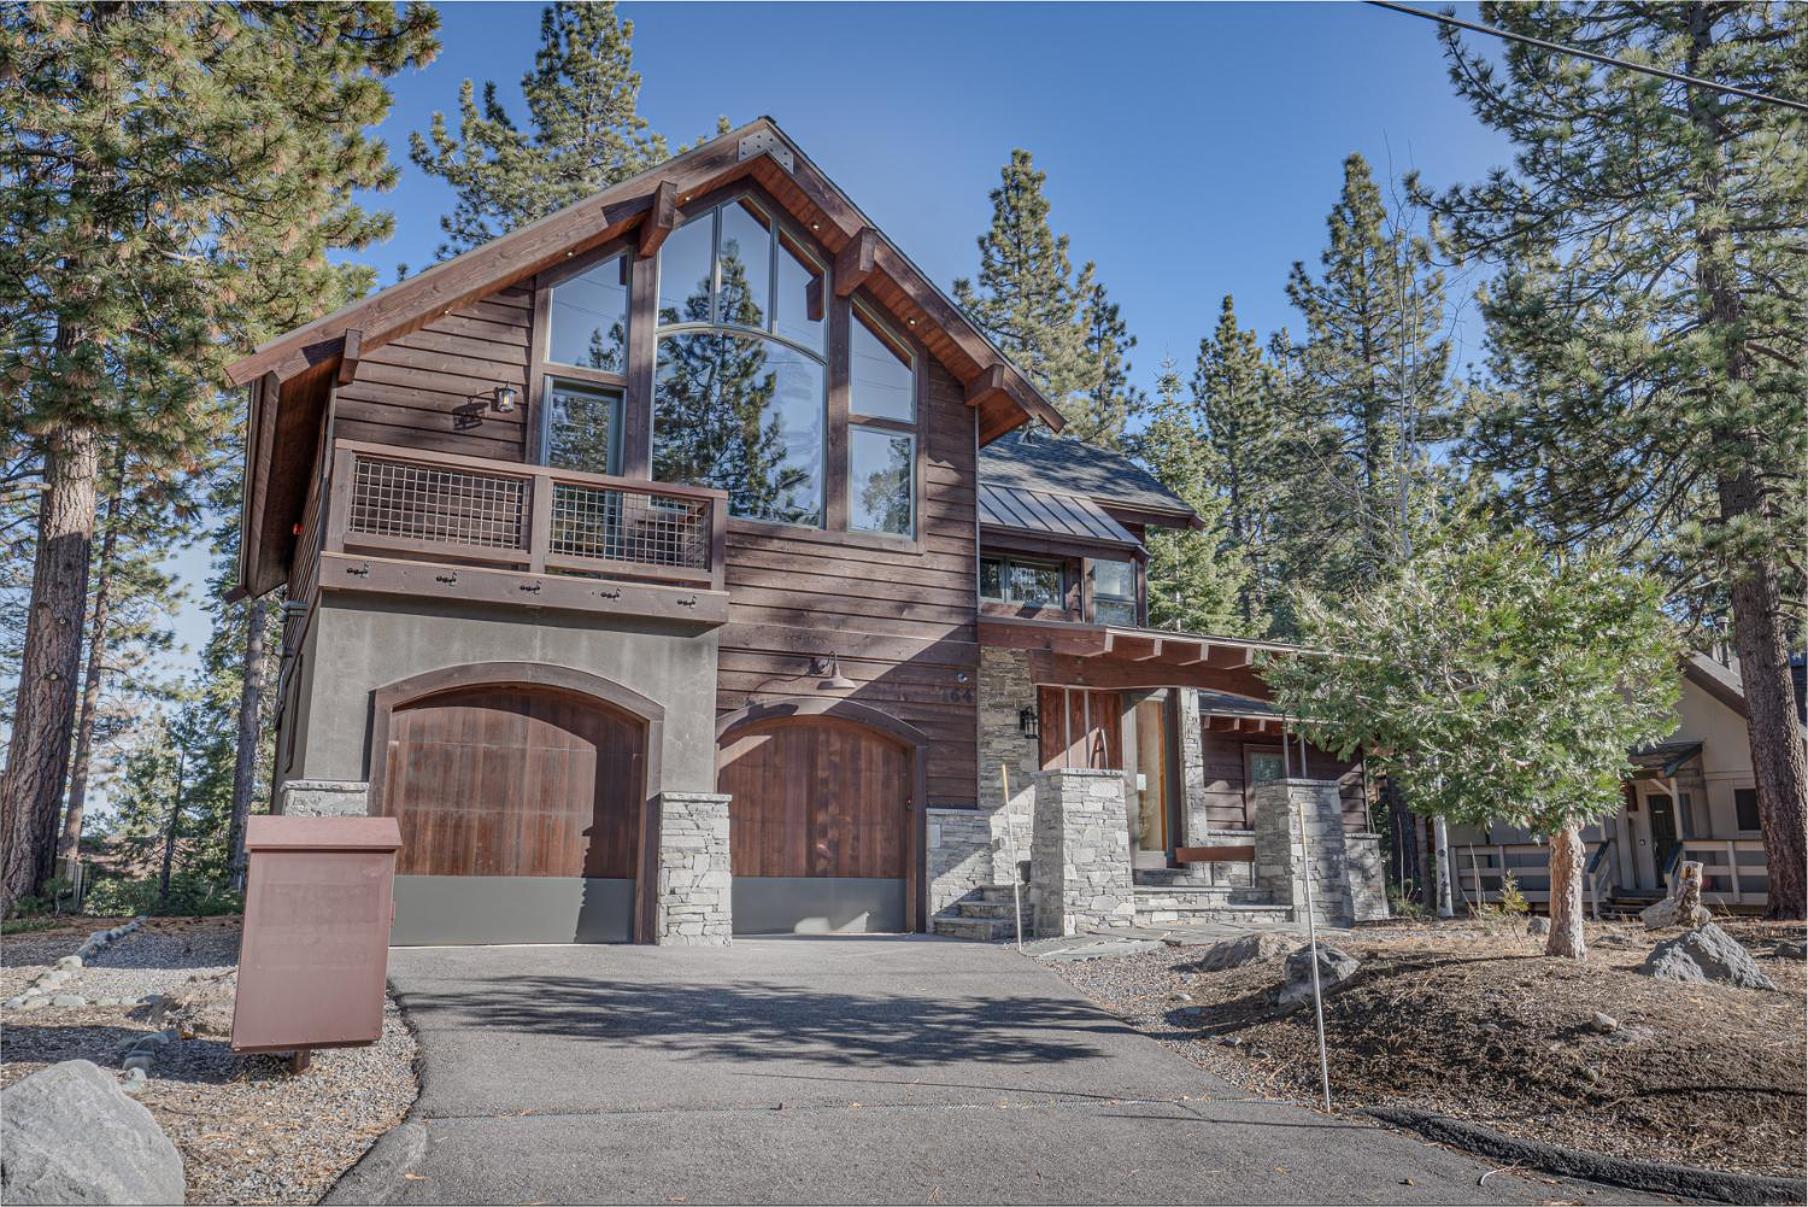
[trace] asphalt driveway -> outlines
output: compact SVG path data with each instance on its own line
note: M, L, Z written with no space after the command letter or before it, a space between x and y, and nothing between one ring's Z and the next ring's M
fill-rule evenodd
M1247 1097L1092 1006L1058 977L1007 948L904 936L743 939L724 949L606 946L394 949L390 980L418 1033L424 1057L422 1095L409 1122L387 1135L327 1200L346 1203L779 1203L1318 1202L1533 1203L1593 1192L1491 1172L1485 1164L1371 1125Z

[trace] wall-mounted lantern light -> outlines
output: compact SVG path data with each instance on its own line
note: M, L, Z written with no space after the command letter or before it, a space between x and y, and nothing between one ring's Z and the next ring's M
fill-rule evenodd
M517 409L520 399L520 392L516 386L506 384L497 386L492 396L491 409L500 414L511 414Z
M1038 737L1039 733L1038 715L1035 709L1031 708L1020 709L1019 718L1020 731L1023 736L1031 738Z
M822 676L817 685L819 690L836 690L843 691L855 689L858 685L842 673L837 654L831 652L826 661L820 658L813 662L810 673Z

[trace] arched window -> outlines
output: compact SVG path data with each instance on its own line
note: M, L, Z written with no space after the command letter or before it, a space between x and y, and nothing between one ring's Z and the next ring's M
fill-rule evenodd
M739 197L691 218L667 238L659 252L657 357L653 405L652 466L656 480L714 487L727 491L732 516L815 526L824 524L828 373L825 359L827 268L751 197Z

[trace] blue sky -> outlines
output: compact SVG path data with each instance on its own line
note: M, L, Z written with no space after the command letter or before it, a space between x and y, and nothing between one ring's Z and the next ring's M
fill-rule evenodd
M1131 357L1135 382L1149 388L1164 352L1190 371L1199 338L1212 328L1223 294L1235 295L1245 327L1299 326L1283 291L1293 261L1316 262L1347 154L1360 150L1382 176L1416 168L1436 185L1471 180L1508 159L1509 148L1453 95L1432 24L1360 4L621 4L634 26L635 65L643 77L641 113L676 145L713 131L718 113L737 123L768 114L922 267L943 286L977 268L975 238L989 226L988 194L1014 147L1028 148L1047 175L1054 228L1070 236L1075 261L1092 260L1139 342ZM442 4L442 54L429 68L390 81L396 103L380 129L403 173L399 187L370 201L396 213L395 238L360 255L388 284L398 264L429 265L451 193L407 162L407 133L426 128L436 108L455 117L459 81L493 79L519 115L518 82L538 43L539 3ZM191 650L205 639L205 619L191 606L177 624ZM191 583L205 574L205 552L183 552L175 564ZM1473 317L1458 336L1474 355Z

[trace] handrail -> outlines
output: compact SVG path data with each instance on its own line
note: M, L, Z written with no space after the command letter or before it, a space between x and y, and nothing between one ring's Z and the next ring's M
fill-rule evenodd
M567 573L724 589L727 494L719 490L344 439L335 441L329 477L325 549L336 554L350 550L409 560L498 567L532 574Z
M1610 836L1598 842L1586 865L1586 873L1591 876L1596 873L1615 841L1614 837Z

